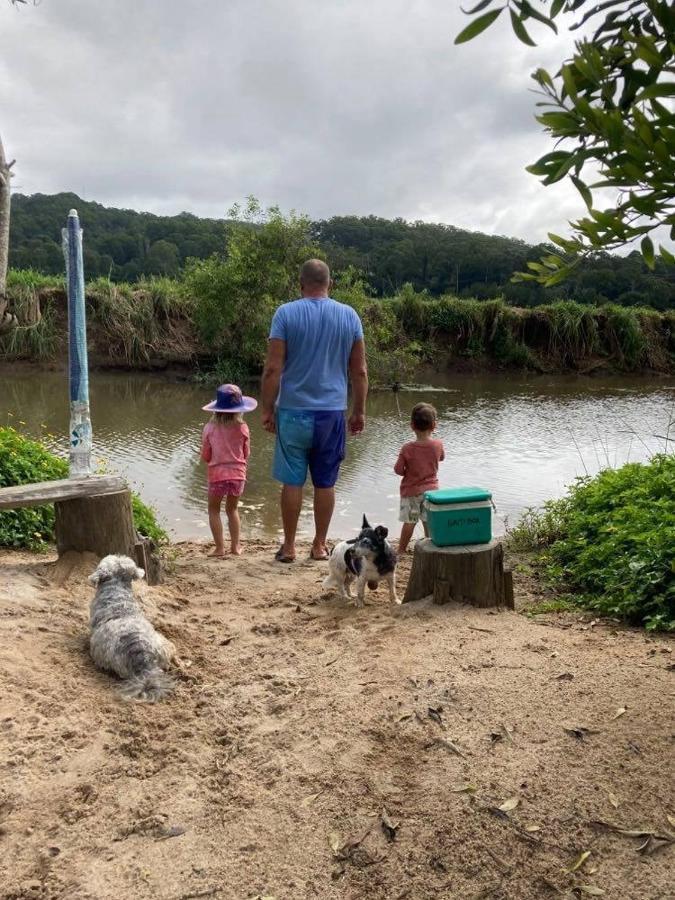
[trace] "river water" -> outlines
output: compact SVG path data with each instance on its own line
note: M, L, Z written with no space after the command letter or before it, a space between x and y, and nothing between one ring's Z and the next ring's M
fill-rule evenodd
M524 509L561 495L576 476L596 472L602 467L643 459L664 448L663 433L675 407L675 379L631 378L480 376L454 376L437 385L395 393L373 393L369 399L367 431L351 440L339 483L332 537L353 535L364 511L372 521L398 529L398 477L391 471L401 445L413 436L408 424L411 406L422 400L435 404L439 414L438 436L444 441L447 456L440 473L441 486L479 485L491 489L497 508L495 533L503 533L506 520L513 523ZM212 398L208 390L189 384L172 382L143 374L94 373L89 381L96 460L109 471L122 474L158 512L161 522L175 539L204 538L209 535L205 512L205 471L198 457L201 429L208 416L200 408ZM17 369L15 374L3 376L0 388L0 423L12 424L34 435L51 433L65 452L68 426L68 387L66 374ZM258 411L247 417L252 436L252 453L242 518L245 535L269 538L279 535L278 490L270 475L274 439L261 429ZM308 504L302 513L301 532L310 533L312 512Z

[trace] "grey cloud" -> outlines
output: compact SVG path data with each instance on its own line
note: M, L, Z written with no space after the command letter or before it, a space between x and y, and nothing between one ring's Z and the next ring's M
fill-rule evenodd
M535 121L529 72L541 64L555 68L566 46L549 38L535 51L517 44L505 21L472 44L454 48L452 39L466 21L455 4L439 0L339 0L318 4L303 0L203 0L198 5L176 0L119 0L44 0L38 8L0 8L0 129L11 153L17 157L17 188L25 192L71 190L104 203L168 213L184 210L221 217L232 203L253 192L260 200L321 217L350 213L419 218L539 240L580 211L579 199L565 185L545 191L522 169L548 146Z

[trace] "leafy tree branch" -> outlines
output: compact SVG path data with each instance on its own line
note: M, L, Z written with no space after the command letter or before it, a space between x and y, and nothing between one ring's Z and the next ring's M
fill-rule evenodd
M516 38L529 46L536 46L529 29L542 24L556 33L561 15L575 16L569 29L584 35L575 41L573 58L564 61L554 76L540 67L532 76L538 87L540 113L535 117L555 141L555 148L527 168L547 186L568 177L585 202L588 214L572 223L572 237L548 236L560 250L528 264L530 271L516 276L520 280L535 280L549 287L565 279L578 259L600 250L611 250L639 240L641 253L647 265L653 269L658 254L666 265L675 265L675 255L661 244L657 252L650 233L663 226L670 227L670 239L675 239L675 5L664 0L606 0L599 3L588 0L510 0L483 0L466 12L473 20L454 40L457 45L479 36L507 11ZM604 209L597 209L593 191L604 188L616 191L613 204Z

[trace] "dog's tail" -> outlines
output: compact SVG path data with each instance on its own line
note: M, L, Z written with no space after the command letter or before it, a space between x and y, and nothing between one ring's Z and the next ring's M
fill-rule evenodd
M124 699L152 703L161 700L173 690L175 683L172 677L158 667L154 667L142 673L125 680L120 688L120 694Z

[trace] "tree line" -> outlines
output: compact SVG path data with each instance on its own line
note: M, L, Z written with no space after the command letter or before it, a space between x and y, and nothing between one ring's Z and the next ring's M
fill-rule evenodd
M637 252L621 257L601 251L582 261L565 282L549 289L536 282L512 283L511 277L551 249L546 244L532 245L517 239L468 231L448 225L390 220L374 216L338 216L310 224L311 239L320 246L335 271L357 269L374 296L391 296L407 284L432 296L452 295L488 299L502 295L509 304L533 307L557 299L573 299L578 302L597 304L609 301L627 306L648 305L660 309L675 308L675 270L658 261L651 271ZM10 267L17 269L30 268L46 274L60 274L63 270L60 230L71 207L77 208L85 231L84 259L87 278L105 277L115 282L135 282L150 275L180 276L188 259L205 259L225 251L232 222L227 219L205 219L186 212L171 217L114 208L83 200L71 192L52 195L12 196L12 228L10 234Z

